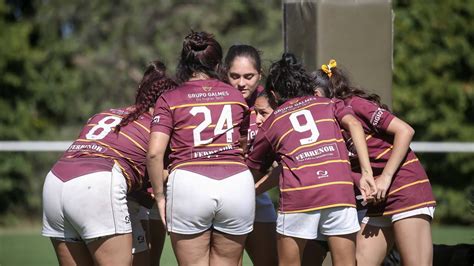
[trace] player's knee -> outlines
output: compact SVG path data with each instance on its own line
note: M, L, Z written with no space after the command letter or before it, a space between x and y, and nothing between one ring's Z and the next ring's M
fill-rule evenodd
M381 265L383 258L378 258L372 254L368 254L368 253L359 248L357 248L356 251L356 257L357 265L377 266Z

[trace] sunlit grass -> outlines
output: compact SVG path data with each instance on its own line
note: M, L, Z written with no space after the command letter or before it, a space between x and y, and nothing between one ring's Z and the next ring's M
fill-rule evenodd
M51 243L48 238L40 236L40 229L36 227L34 228L26 228L0 229L0 266L33 265L58 265ZM474 227L446 226L433 226L433 242L437 244L446 244L450 245L460 243L474 244ZM165 266L170 265L177 265L176 260L172 251L169 239L167 239L161 260L161 264ZM250 261L246 255L244 261L244 265L251 265Z

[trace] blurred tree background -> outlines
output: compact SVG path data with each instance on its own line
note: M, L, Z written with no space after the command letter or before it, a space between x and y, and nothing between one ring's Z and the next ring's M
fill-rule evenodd
M82 1L76 0L65 1L51 0L46 1L0 0L0 140L73 140L89 115L107 108L126 105L133 102L136 85L147 63L155 59L163 60L167 65L170 73L174 73L183 37L192 29L209 31L214 34L225 50L234 43L247 43L262 49L265 65L278 58L283 50L281 4L279 0L235 0L231 1L191 0ZM416 141L474 141L474 55L472 47L474 40L474 1L460 0L399 0L392 3L395 15L393 110L396 114L407 121L416 129ZM25 219L37 220L41 212L41 190L44 177L60 153L5 153L0 153L0 225L11 225ZM474 224L471 202L473 197L474 153L453 154L419 154L434 185L439 205L436 214L438 221L446 223Z

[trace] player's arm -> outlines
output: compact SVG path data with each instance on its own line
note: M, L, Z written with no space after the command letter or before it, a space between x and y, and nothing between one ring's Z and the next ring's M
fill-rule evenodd
M377 191L369 158L368 150L364 132L361 123L351 114L347 114L341 119L341 124L345 129L349 131L358 155L358 158L361 169L360 189L365 201L368 197L376 195Z
M165 171L164 166L164 156L171 136L161 132L152 132L150 136L150 140L147 155L147 168L153 190L153 194L157 203L162 221L166 226L165 207L166 205L164 191L165 176L164 175Z
M385 132L394 136L393 147L391 154L384 168L382 173L378 179L377 177L377 185L380 191L378 193L380 197L385 198L393 177L393 176L406 156L411 141L414 134L414 129L410 125L395 116L390 122Z
M251 150L248 155L245 161L252 173L256 184L267 174L272 164L275 160L275 154L269 141L265 136L265 132L261 129L255 138Z
M388 111L373 103L363 99L355 98L356 103L352 105L355 113L374 127L374 131L381 131L394 136L393 147L390 157L387 162L381 175L376 180L376 184L378 189L377 198L386 198L393 176L404 159L409 148L409 145L414 134L413 128L403 121L396 117Z
M271 169L269 173L268 173L264 176L260 178L260 180L256 182L255 186L256 190L256 194L258 195L267 191L270 189L279 185L279 177L281 173L282 169L282 168L281 164L276 167Z

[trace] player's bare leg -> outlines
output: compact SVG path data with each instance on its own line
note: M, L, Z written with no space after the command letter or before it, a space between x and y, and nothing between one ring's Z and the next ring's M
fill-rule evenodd
M376 266L381 265L385 257L393 246L394 240L393 231L393 227L382 227L374 226L362 223L361 228L357 235L356 259L359 265Z
M253 265L258 266L273 266L278 264L278 258L276 242L276 223L269 223L255 222L253 227L253 231L249 234L245 244L245 249L252 261Z
M432 265L433 253L433 248L431 232L431 218L426 215L418 215L397 221L393 225L397 247L401 257L402 263L405 266L423 266Z
M356 255L355 257L356 249L355 243L356 239L356 233L351 234L334 236L328 236L328 243L330 248L331 254L332 262L334 266L345 266L356 265ZM362 265L364 264L359 264Z
M304 251L302 259L302 265L305 266L318 266L322 265L327 255L328 250L327 246L322 245L322 241L318 241L312 240L307 242Z
M68 242L60 241L55 239L51 239L52 244L54 248L58 259L59 265L93 265L93 260L86 245L82 242Z
M209 265L213 266L228 265L238 265L240 259L242 255L244 247L247 234L243 235L233 235L227 234L214 230L212 233L211 247L210 256L210 261Z
M132 266L139 266L146 265L150 265L150 254L148 248L147 250L137 253L133 254L132 257Z
M97 240L91 242L87 244L89 251L92 255L95 265L120 265L127 266L131 265L132 261L132 256L131 252L132 248L132 236L131 232L126 234L121 234L103 237Z
M297 238L286 236L277 233L277 242L278 252L279 264L280 266L293 265L301 265L301 260L307 240L305 239Z
M170 236L173 249L179 265L181 266L194 265L196 266L203 265L209 266L209 260L211 237L211 230L208 230L201 233L189 235L180 234L174 233L170 233Z

